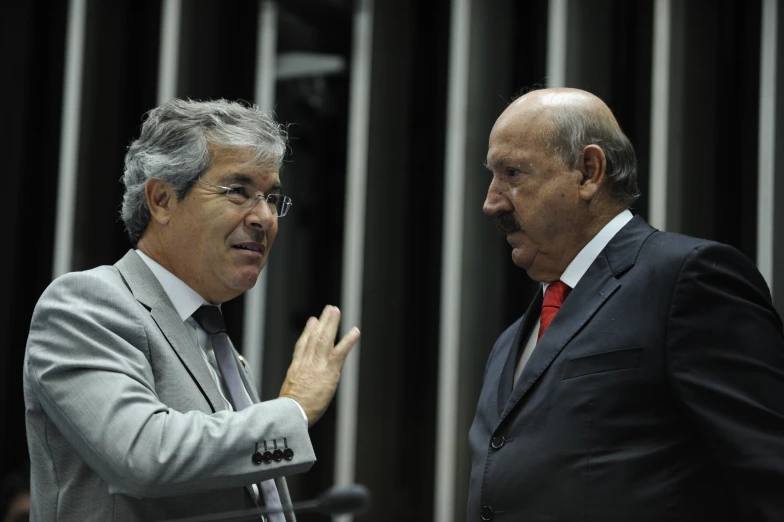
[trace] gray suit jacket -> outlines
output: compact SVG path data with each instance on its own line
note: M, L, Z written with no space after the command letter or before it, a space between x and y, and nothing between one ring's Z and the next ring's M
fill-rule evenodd
M259 403L250 372L244 371L246 389L256 404L239 412L225 411L221 396L195 341L154 275L133 250L115 265L63 275L54 281L43 294L34 310L24 363L24 390L28 444L31 462L31 521L137 521L187 517L255 507L246 485L275 477L283 504L291 503L283 476L307 471L316 461L306 424L296 403L284 398ZM284 447L284 443L295 452L292 460L255 464L252 455L264 445Z

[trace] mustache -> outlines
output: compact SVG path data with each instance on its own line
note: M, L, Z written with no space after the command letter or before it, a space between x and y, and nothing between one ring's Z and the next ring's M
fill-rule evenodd
M492 219L494 225L501 234L505 236L511 233L523 230L523 226L518 217L512 212L500 212L493 215L491 219Z
M248 228L245 232L245 237L237 238L237 242L252 242L260 244L266 244L266 231L262 230Z

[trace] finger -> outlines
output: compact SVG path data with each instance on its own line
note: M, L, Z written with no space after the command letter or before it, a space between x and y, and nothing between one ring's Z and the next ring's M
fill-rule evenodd
M328 349L331 351L335 343L336 338L341 317L341 310L337 307L333 306L331 312L328 317L325 326L326 337L328 340Z
M333 352L335 357L343 359L347 356L350 351L360 338L360 332L357 327L353 327L343 337L340 341L334 348Z
M306 325L296 343L295 344L293 358L295 360L299 360L307 349L308 343L310 339L314 334L319 322L315 317L311 316L306 323Z
M336 307L328 305L325 309L319 322L317 332L312 336L309 344L316 353L324 354L332 351L334 345L337 332L337 328L340 320L340 310Z
M321 336L328 321L328 319L332 312L331 313L332 305L326 305L323 310L313 331L310 337L312 341L316 341L318 337Z

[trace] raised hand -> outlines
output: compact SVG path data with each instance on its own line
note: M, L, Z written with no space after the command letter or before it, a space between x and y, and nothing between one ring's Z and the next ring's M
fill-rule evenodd
M334 344L340 320L340 310L336 307L327 304L319 319L310 317L295 346L292 362L288 369L286 378L281 388L280 397L288 397L296 400L303 409L311 426L321 417L331 401L336 391L345 358L359 338L360 334L358 328L354 327L336 344Z

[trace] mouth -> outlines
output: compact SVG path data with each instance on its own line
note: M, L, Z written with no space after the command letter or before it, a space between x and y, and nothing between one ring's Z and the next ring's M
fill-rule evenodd
M256 253L260 255L263 255L265 251L265 246L261 244L255 243L242 243L237 245L233 245L232 248L245 251L250 252Z

